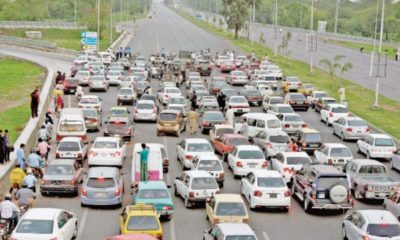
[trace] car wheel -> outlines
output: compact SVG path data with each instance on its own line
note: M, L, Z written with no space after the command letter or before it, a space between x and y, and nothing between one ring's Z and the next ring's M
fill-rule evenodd
M85 207L87 206L83 203L81 203L81 207Z
M188 199L189 198L185 197L184 202L184 203L185 208L191 208L192 204L191 203Z
M306 213L310 213L311 209L311 205L308 200L306 196L307 195L304 195L303 206L304 210Z
M174 185L174 194L176 197L180 197L179 196L176 185Z
M78 234L78 227L76 222L75 225L75 226L73 234L72 240L77 238Z
M346 233L345 226L342 226L342 236L343 240L348 240Z

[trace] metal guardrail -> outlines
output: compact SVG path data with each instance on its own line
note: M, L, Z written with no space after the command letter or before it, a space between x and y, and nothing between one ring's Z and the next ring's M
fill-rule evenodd
M33 29L31 28L38 29L48 29L52 28L61 29L85 29L88 27L84 26L81 26L76 22L51 21L0 21L0 28L10 28L15 29L13 28Z
M13 45L31 48L48 51L55 51L57 47L56 43L54 43L38 40L24 38L8 36L0 35L0 43L8 44L9 45Z

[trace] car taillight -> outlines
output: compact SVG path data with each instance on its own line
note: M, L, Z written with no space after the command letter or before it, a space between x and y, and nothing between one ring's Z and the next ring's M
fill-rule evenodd
M193 156L191 155L185 155L185 159L191 160L192 158L193 160Z
M194 192L189 192L189 198L194 198L195 196Z
M90 119L90 122L93 123L97 123L97 119Z
M165 211L170 211L174 209L170 206L164 206L162 209Z
M265 161L262 163L262 168L267 168L268 167L268 163L269 162Z
M209 123L207 122L202 122L202 124L200 125L205 126L209 126Z
M262 192L258 190L257 190L253 192L253 195L256 197L262 197Z
M45 180L41 180L40 183L42 185L46 184L45 183Z
M365 130L368 132L370 132L370 129L368 128Z
M60 158L60 153L58 152L56 152L56 158Z
M289 124L285 124L284 127L285 128L289 128L291 126Z
M162 235L161 234L157 234L156 237L158 240L162 240Z
M329 114L329 117L333 117L333 113L331 111Z
M307 126L307 124L302 124L302 128L306 128Z
M273 147L271 143L268 143L266 144L267 148L272 148Z
M87 196L87 190L84 188L82 188L81 193L83 196Z
M131 130L130 126L126 132L128 134L130 134L132 129Z
M362 240L369 240L371 239L367 236L364 236L363 235Z
M75 185L75 180L71 180L70 183L71 185Z
M317 198L316 193L317 192L311 192L310 195L312 199L316 199Z
M119 157L121 154L122 153L118 151L114 153L111 155L114 157Z
M219 176L220 178L224 178L224 173L220 173Z
M297 101L291 100L290 99L289 104L295 104L296 102Z
M348 132L352 132L352 128L347 128L346 131Z
M241 162L239 161L237 162L236 163L236 167L241 167L242 169L243 166Z
M284 192L284 197L290 197L291 196L291 192L289 190Z
M328 165L333 165L333 159L328 159Z
M62 140L63 136L59 135L56 135L56 139L58 142Z
M118 187L115 191L115 196L119 196L121 193L121 191Z
M136 108L134 109L135 113L138 113L138 109Z
M100 106L96 105L98 106L94 106L95 109L100 109Z

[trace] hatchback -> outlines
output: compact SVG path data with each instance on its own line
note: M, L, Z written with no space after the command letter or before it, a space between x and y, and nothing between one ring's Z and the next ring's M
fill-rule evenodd
M186 130L186 123L181 112L176 110L163 110L159 115L157 121L157 127L156 132L157 136L159 136L163 133L172 133L179 137L181 133L182 132Z
M156 122L157 120L157 114L158 110L155 103L153 101L149 100L139 100L134 108L134 115L133 117L135 122L142 121L147 121Z

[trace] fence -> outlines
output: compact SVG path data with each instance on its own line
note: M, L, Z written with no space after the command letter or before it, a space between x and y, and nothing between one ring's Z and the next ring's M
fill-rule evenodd
M84 29L88 28L85 26L81 26L76 22L72 22L52 21L0 21L0 28L12 28L12 29L16 28L31 29L48 29L52 28L59 29Z
M0 35L0 43L8 44L9 45L13 45L31 48L40 50L49 51L55 51L57 48L56 44L54 43L38 40L23 38L8 36Z

